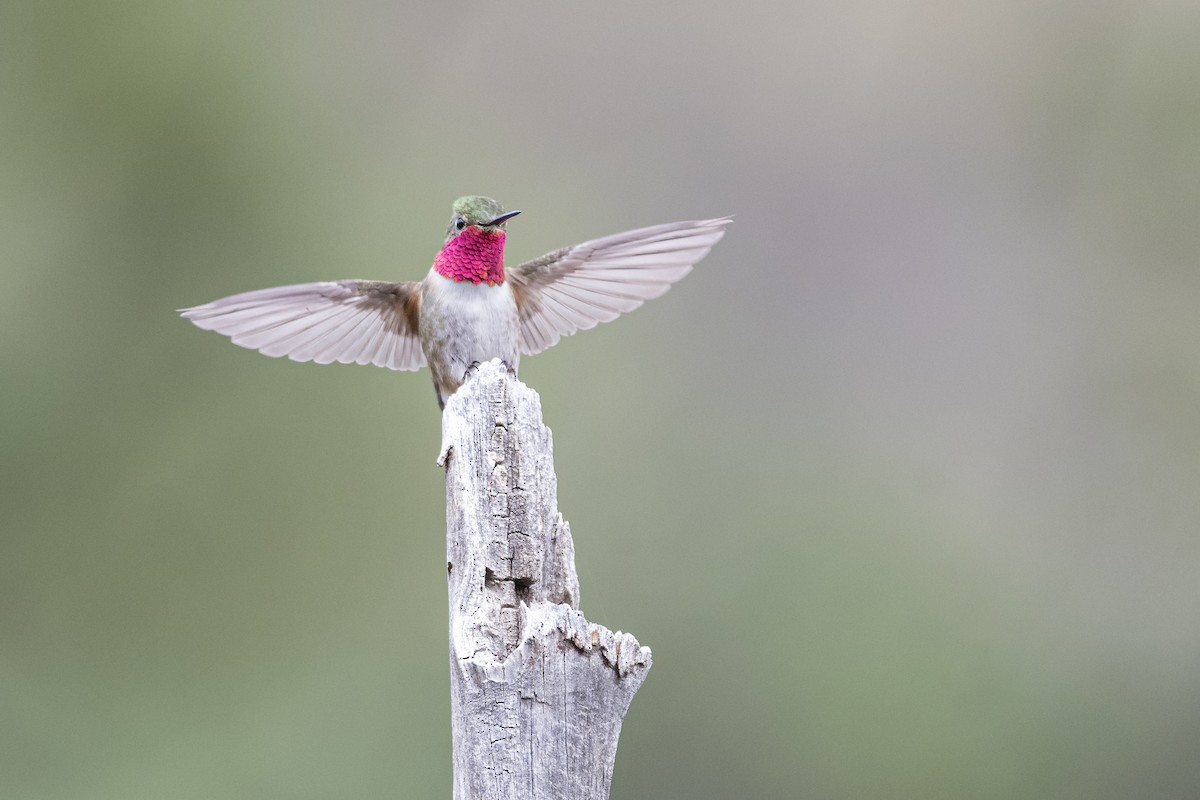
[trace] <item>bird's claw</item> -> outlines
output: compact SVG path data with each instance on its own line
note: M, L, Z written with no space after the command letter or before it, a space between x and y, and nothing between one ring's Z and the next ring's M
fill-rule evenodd
M471 376L479 371L482 365L480 361L473 361L463 374L462 383L465 383ZM502 367L506 370L507 374L515 378L517 374L516 368L508 362L502 359L494 359L499 361Z
M463 382L465 383L468 378L474 373L479 371L481 364L479 361L473 361L468 367L463 376Z

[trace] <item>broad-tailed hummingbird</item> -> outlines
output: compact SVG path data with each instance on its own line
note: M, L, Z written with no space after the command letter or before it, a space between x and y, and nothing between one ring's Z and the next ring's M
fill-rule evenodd
M566 247L506 270L503 257L507 221L518 214L487 197L471 196L456 199L444 244L422 282L391 282L356 280L310 283L246 292L180 311L200 328L229 335L234 343L273 356L302 361L372 364L397 370L414 370L429 364L440 408L464 381L471 367L498 357L515 373L521 355L532 355L547 349L564 336L612 319L660 295L690 271L723 235L730 217L671 223L629 231Z

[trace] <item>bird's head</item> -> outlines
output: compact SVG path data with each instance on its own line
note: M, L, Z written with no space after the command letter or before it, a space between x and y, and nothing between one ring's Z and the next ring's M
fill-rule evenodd
M505 212L501 204L490 198L482 196L465 196L456 200L452 205L453 214L447 230L446 243L472 226L485 231L502 231L507 220L522 212L518 211Z

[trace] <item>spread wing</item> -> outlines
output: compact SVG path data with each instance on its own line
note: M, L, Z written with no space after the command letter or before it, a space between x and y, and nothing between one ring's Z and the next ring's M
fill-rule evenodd
M418 338L419 284L414 282L394 283L353 280L301 284L254 291L223 298L204 305L180 310L181 315L203 329L228 335L235 344L275 357L286 355L297 362L374 364L396 370L417 370L426 363Z
M612 319L666 292L673 283L685 276L723 235L730 217L670 223L612 235L559 250L507 270L520 308L520 351L529 356L554 345L561 337Z

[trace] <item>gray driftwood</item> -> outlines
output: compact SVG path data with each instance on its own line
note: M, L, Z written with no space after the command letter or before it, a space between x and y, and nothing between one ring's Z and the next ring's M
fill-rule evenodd
M622 719L651 665L651 652L633 637L589 622L579 610L579 588L570 529L557 509L550 431L543 425L538 395L494 361L484 365L450 398L443 415L443 447L439 463L447 467L447 541L454 792L455 800L559 800L603 800L608 797Z

